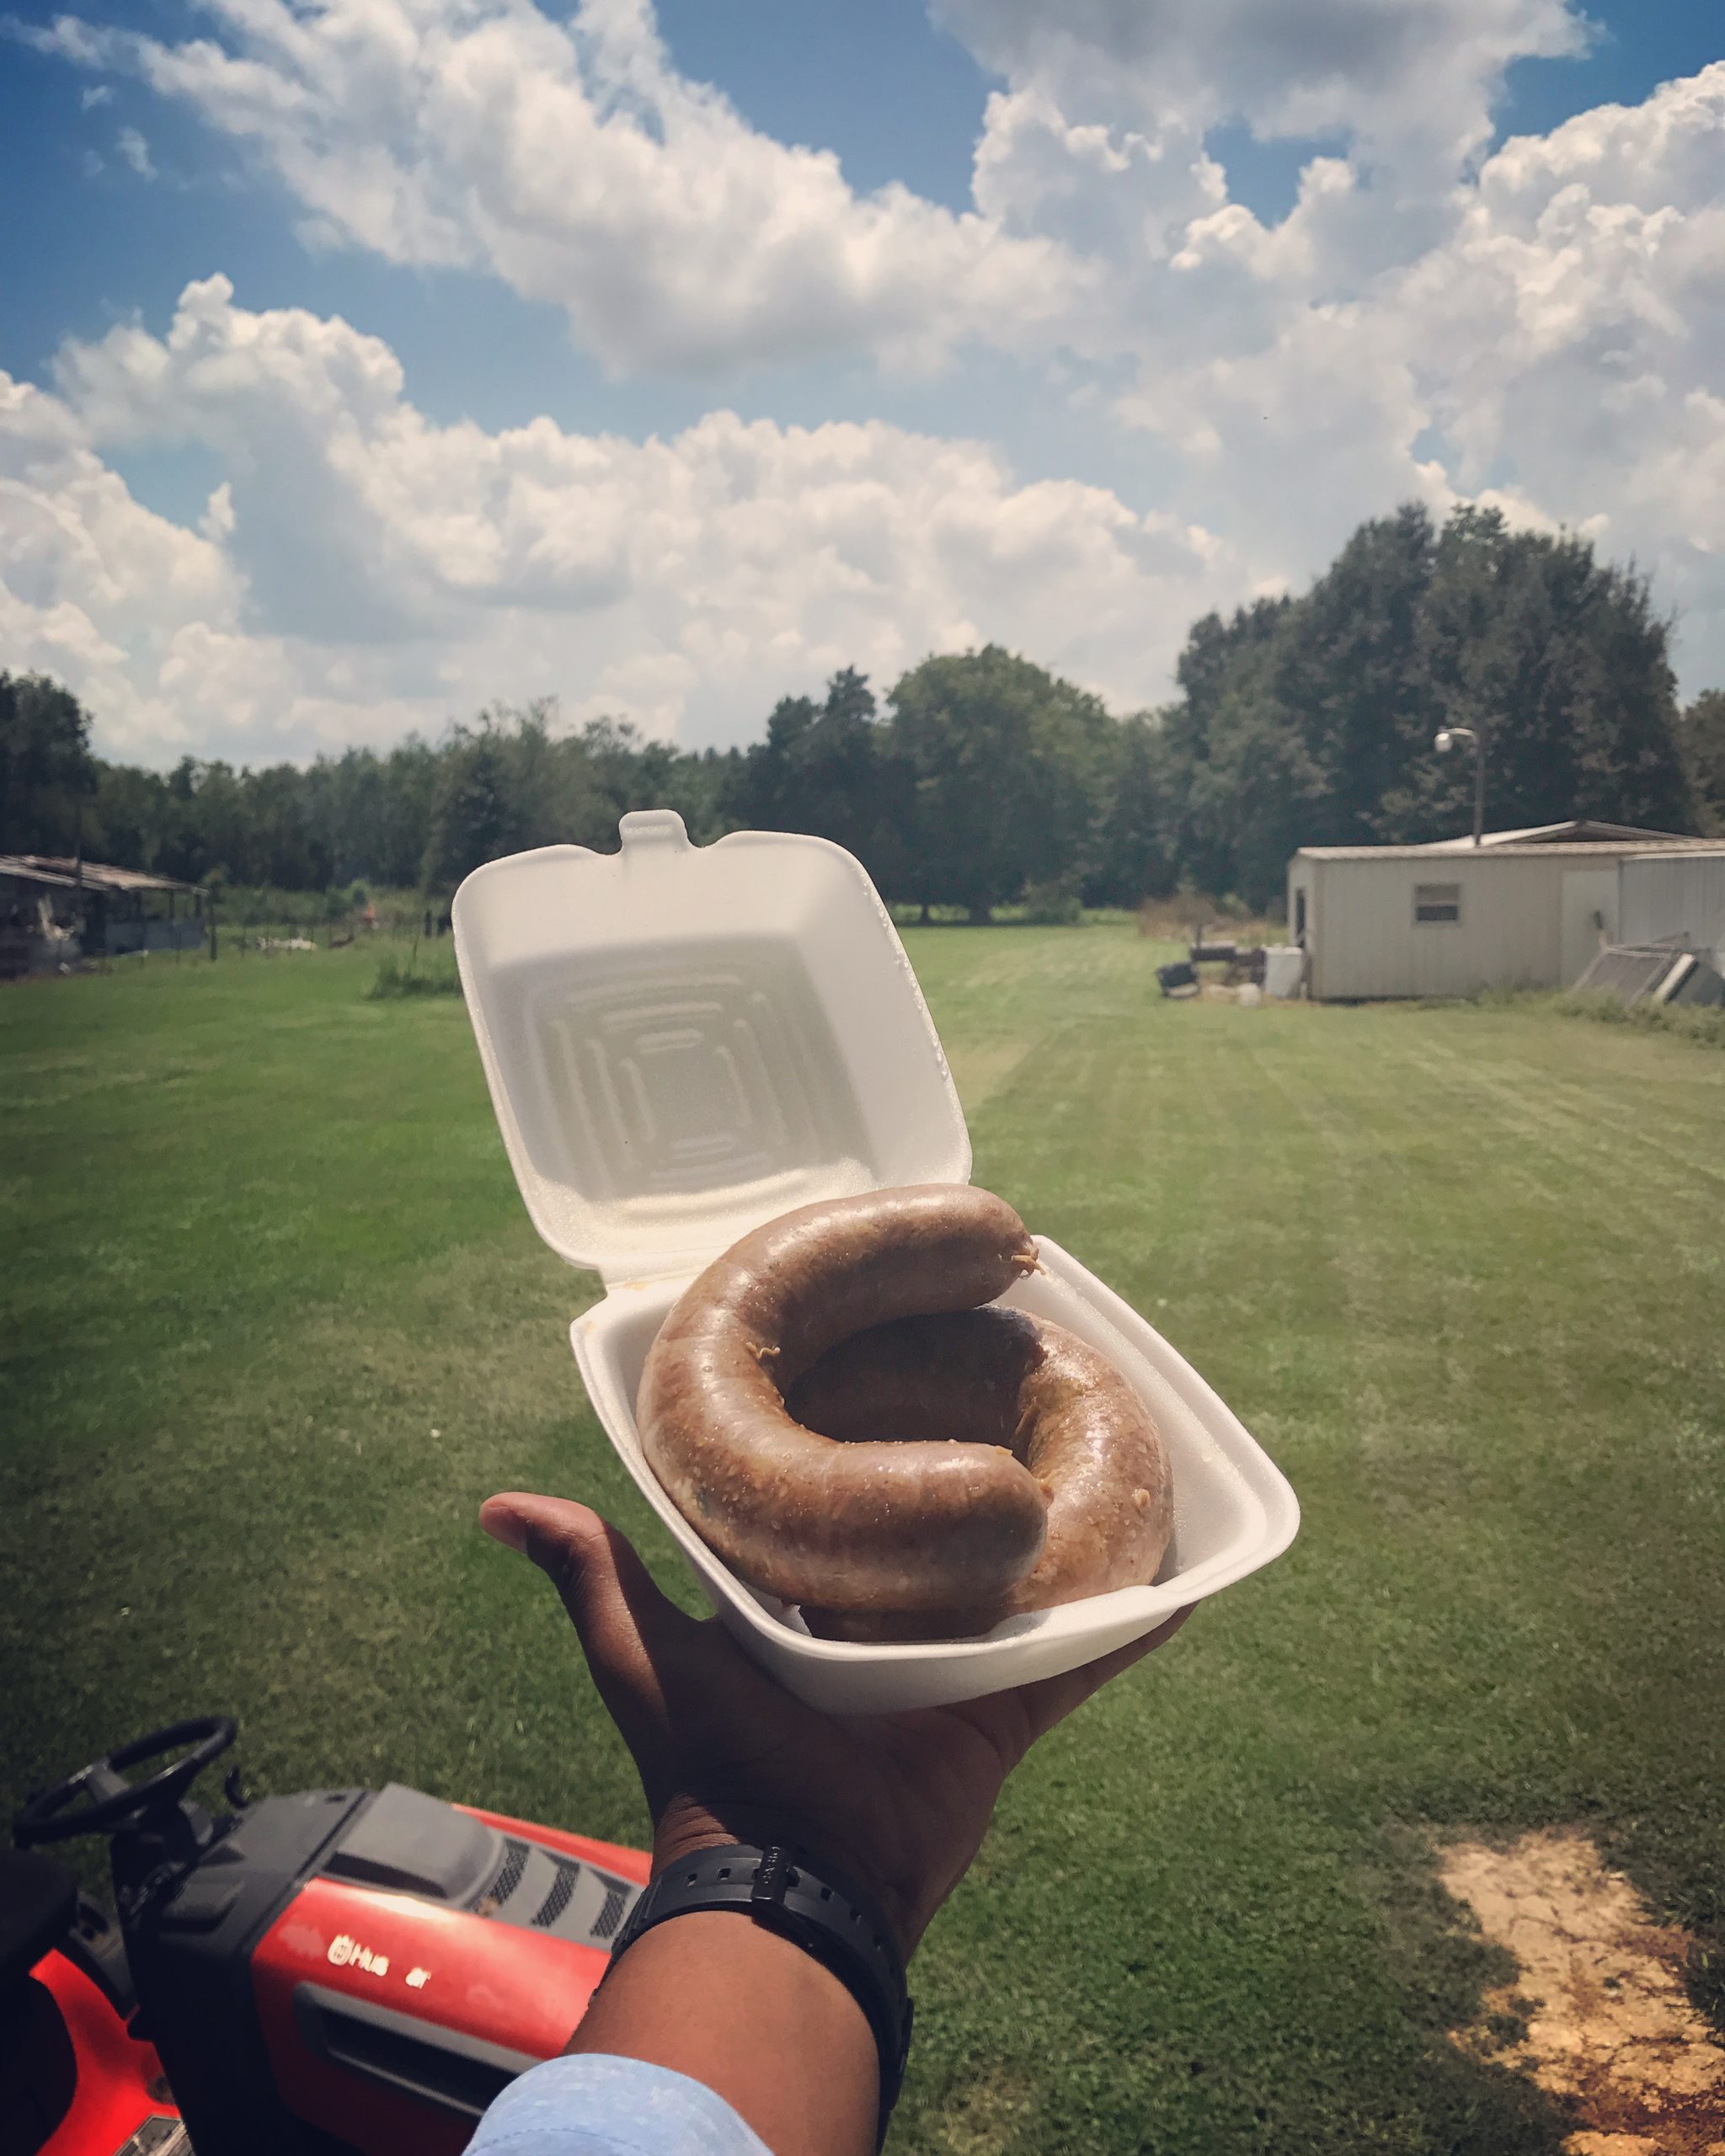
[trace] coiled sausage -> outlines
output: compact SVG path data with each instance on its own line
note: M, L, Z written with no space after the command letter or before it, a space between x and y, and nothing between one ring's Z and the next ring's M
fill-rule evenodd
M959 1312L991 1301L1037 1266L1035 1246L1016 1213L996 1196L969 1187L940 1183L872 1193L792 1211L745 1235L689 1285L650 1347L638 1396L638 1425L647 1460L686 1519L738 1575L784 1600L841 1610L925 1614L995 1602L1033 1567L1043 1551L1048 1503L1043 1486L1004 1444L950 1442L963 1435L840 1444L798 1425L786 1410L785 1396L828 1348L852 1335L911 1314Z

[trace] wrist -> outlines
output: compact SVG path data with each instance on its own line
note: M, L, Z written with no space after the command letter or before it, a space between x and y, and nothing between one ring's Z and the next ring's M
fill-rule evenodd
M791 1811L745 1803L717 1806L681 1793L665 1804L655 1823L652 1852L654 1876L705 1850L740 1843L761 1848L782 1846L800 1850L812 1860L827 1860L867 1895L887 1919L901 1956L908 1961L922 1929L912 1899L854 1852L841 1835Z
M640 1941L711 1915L745 1917L824 1971L849 1993L868 2027L879 2058L879 2130L881 2143L903 2079L913 2016L902 1958L891 1921L868 1890L831 1859L775 1835L758 1843L703 1839L708 1822L686 1812L672 1825L653 1878L613 1942L611 1971L628 1968Z

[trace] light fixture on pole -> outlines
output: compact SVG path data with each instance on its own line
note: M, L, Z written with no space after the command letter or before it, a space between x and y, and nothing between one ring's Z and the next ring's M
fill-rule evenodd
M1484 808L1484 744L1482 734L1474 728L1455 727L1439 730L1434 738L1434 745L1438 753L1447 753L1455 746L1465 742L1471 744L1474 751L1474 812L1472 842L1475 846L1480 846L1482 838Z

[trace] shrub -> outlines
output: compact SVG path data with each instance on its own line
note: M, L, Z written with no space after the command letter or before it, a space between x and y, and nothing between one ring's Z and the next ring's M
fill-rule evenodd
M1686 1039L1697 1045L1725 1048L1725 1008L1705 1008L1658 1004L1645 1000L1626 1005L1614 995L1599 991L1569 992L1553 998L1553 1007L1565 1017L1589 1018L1600 1022L1625 1024Z
M1185 891L1168 898L1144 899L1135 911L1140 934L1154 940L1188 944L1202 927L1231 938L1244 947L1284 942L1284 924L1273 917L1252 915L1238 898Z
M454 995L461 992L460 980L452 966L421 970L413 958L404 963L392 954L381 960L372 985L367 992L367 1000L382 1000L424 995Z

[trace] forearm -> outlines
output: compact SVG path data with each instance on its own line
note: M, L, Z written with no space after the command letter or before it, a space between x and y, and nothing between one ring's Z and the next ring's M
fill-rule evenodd
M873 2156L879 2116L879 2053L867 2017L845 1984L802 1949L738 1912L704 1911L679 1916L644 1932L609 1972L568 2047L570 2052L606 2052L663 2066L702 2083L729 2102L777 2156Z
M911 2027L901 1965L979 1848L1004 1778L1033 1742L1107 1678L1176 1631L1188 1612L1085 1668L952 1706L899 1715L825 1716L795 1699L752 1663L716 1620L692 1620L664 1596L626 1540L593 1513L568 1501L516 1493L490 1500L482 1518L489 1533L530 1556L553 1580L577 1628L598 1690L634 1757L655 1828L655 1897L626 1920L638 1933L616 1959L569 2048L600 2078L604 2055L620 2060L612 2078L636 2084L654 2067L718 2098L777 2156L868 2156L879 2131L883 2063L894 2096ZM732 1897L705 1876L701 1854L740 1847L782 1855L750 1875L749 1902L772 1905L772 1915L711 1906Z

